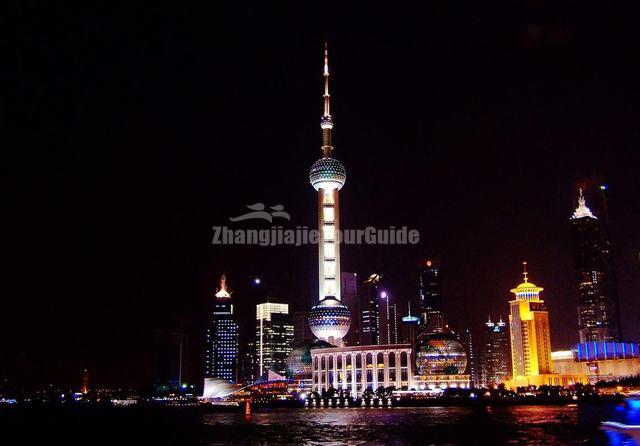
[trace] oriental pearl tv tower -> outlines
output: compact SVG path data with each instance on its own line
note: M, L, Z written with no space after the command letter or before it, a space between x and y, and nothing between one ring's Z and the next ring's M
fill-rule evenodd
M309 323L312 333L318 338L337 346L344 346L343 339L348 332L351 322L351 315L349 309L341 303L340 282L340 250L338 234L339 224L339 191L344 185L346 181L346 171L342 163L332 157L333 148L331 138L333 120L330 110L328 52L326 41L325 43L323 79L324 77L324 109L321 124L323 138L322 151L322 157L312 165L309 175L310 183L318 193L318 220L319 237L318 242L319 260L319 303L312 308L309 317Z

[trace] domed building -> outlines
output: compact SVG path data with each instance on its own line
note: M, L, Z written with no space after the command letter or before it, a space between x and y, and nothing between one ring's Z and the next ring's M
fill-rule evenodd
M334 346L320 339L313 339L305 341L294 348L289 355L287 359L286 376L295 380L310 380L312 375L312 361L311 350L316 349L331 348Z
M464 375L467 365L467 357L466 350L462 344L456 340L450 334L438 333L426 337L422 344L416 350L416 366L419 375Z

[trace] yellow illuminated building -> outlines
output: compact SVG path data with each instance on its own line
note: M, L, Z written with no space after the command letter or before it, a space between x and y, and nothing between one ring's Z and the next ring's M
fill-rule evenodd
M510 324L512 361L512 367L514 378L525 377L536 375L552 373L551 347L548 311L544 301L540 299L540 293L544 289L528 281L528 274L526 270L526 262L522 262L524 266L524 281L515 288L510 290L515 295L515 299L509 302L510 306L510 314L509 318Z
M509 291L515 295L515 299L510 301L510 314L509 318L513 377L504 384L509 388L546 385L559 386L568 386L576 383L586 381L586 376L578 374L561 374L553 373L553 366L551 354L550 328L548 310L540 295L543 288L529 282L526 267L527 263L523 261L524 271L524 281L515 288Z

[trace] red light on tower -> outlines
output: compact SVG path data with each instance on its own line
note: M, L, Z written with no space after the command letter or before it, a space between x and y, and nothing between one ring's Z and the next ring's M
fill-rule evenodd
M83 394L87 394L88 392L89 375L87 369L84 369L82 373L82 382L81 393Z

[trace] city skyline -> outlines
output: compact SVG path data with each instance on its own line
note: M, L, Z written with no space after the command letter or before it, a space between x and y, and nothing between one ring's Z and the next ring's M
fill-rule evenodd
M602 183L609 186L610 229L625 340L639 339L636 289L640 288L638 179L631 166L638 165L636 113L628 108L637 76L633 69L621 73L593 62L588 38L577 32L574 59L556 56L568 47L561 41L530 48L507 26L498 27L513 44L489 49L472 32L453 35L430 16L395 33L351 32L348 27L316 23L307 31L261 9L252 14L234 10L232 23L250 22L246 37L226 25L235 42L228 47L218 42L219 35L200 22L179 48L172 46L162 30L149 23L141 36L133 22L124 24L134 48L157 48L145 58L124 50L114 64L91 60L50 66L49 71L70 79L68 92L59 86L23 105L23 114L34 113L26 104L43 102L46 113L34 124L40 131L24 135L38 150L11 153L21 164L27 156L23 177L10 180L17 196L9 202L9 252L8 313L17 315L4 325L0 374L20 383L75 382L80 370L87 369L96 383L145 382L149 377L148 353L153 331L184 325L196 348L190 353L193 370L199 363L205 306L221 273L226 271L234 288L239 325L254 332L255 304L259 301L252 279L258 277L295 311L309 309L318 299L317 247L211 247L210 228L244 212L248 203L284 204L294 225L316 226L315 208L305 176L317 139L320 82L318 54L328 33L332 52L332 92L341 99L335 106L341 160L357 180L342 197L342 227L407 225L419 229L422 241L416 247L344 246L342 268L364 279L373 271L383 272L387 288L399 304L398 314L406 314L408 298L417 314L416 273L424 258L439 257L443 274L442 304L452 326L480 330L487 314L507 314L508 290L524 258L545 288L545 303L549 306L553 348L565 348L577 341L577 317L569 217L577 205L577 182L600 175L585 189L588 204ZM87 51L72 44L69 49L52 48L63 62ZM457 52L442 49L439 33L463 45ZM99 76L96 83L74 77L86 65ZM96 37L89 46L108 58L112 51ZM39 85L39 74L24 73L27 84ZM103 37L118 49L118 37L114 32ZM167 19L172 29L183 30L183 24ZM490 40L497 36L484 29L480 34ZM291 42L289 32L302 38Z

